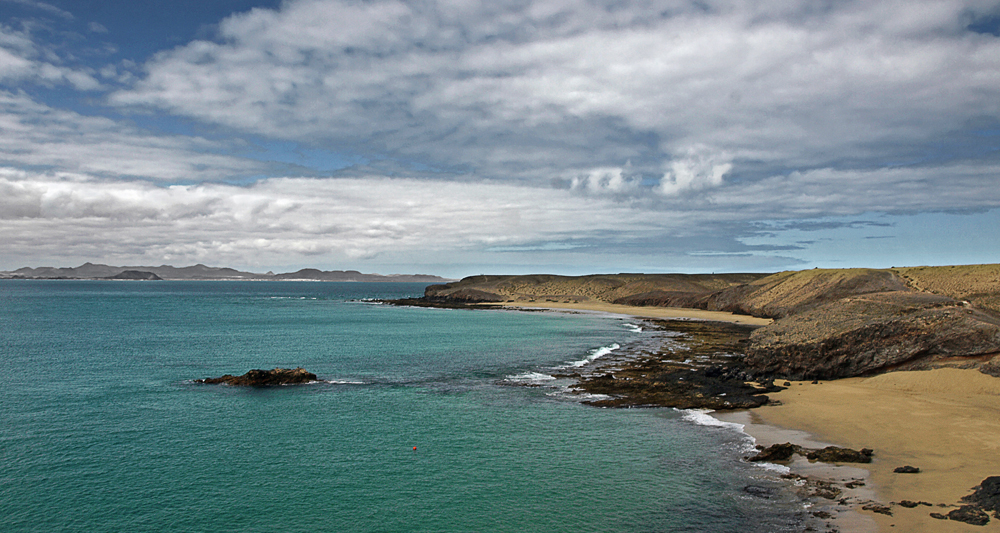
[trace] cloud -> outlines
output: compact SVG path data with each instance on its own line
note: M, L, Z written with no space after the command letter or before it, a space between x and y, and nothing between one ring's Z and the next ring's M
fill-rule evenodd
M47 168L63 172L80 172L106 176L174 181L196 181L233 179L270 170L266 164L221 153L232 148L229 144L188 136L157 136L103 117L87 116L41 104L24 94L0 91L0 137L0 162L26 167Z
M715 184L728 172L753 172L756 177L793 170L876 166L903 159L963 128L973 117L1000 117L1000 38L967 30L970 14L991 12L992 4L960 1L796 3L658 1L629 3L569 2L550 0L504 4L380 1L361 4L343 1L298 0L285 3L279 11L258 9L222 21L219 42L199 41L162 53L146 65L147 75L132 88L111 96L116 105L153 107L258 134L407 160L484 176L547 180L571 170L584 175L592 169L620 167L630 160L637 175L656 176L668 169L663 192ZM689 151L703 149L729 155L714 171L689 168Z
M652 236L667 219L654 221L602 199L584 198L569 191L498 184L493 185L372 177L361 179L274 178L245 187L216 184L159 186L146 182L117 182L76 174L41 175L6 168L0 174L0 232L9 236L4 254L38 256L40 250L77 257L126 257L132 260L232 263L241 265L268 259L273 264L294 257L322 256L323 260L366 259L385 253L433 254L440 250L533 247L539 243L562 242L613 232L625 226L637 236Z
M733 167L732 163L724 160L725 155L707 153L703 150L691 148L685 158L675 160L670 162L670 168L660 181L658 189L663 195L673 195L681 192L718 187L723 184L723 178Z
M37 10L66 19L72 19L75 17L72 14L53 5L48 3L31 0L0 0L0 1L20 5L32 9Z
M70 67L63 65L54 51L36 43L28 31L19 31L0 24L0 82L7 83L24 81L52 86L67 84L78 90L88 91L100 88L100 84L87 69Z

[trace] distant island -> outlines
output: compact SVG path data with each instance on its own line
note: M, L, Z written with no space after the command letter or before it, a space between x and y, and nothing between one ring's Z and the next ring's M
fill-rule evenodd
M44 267L32 268L26 267L11 271L0 272L0 279L84 279L97 280L101 279L116 280L243 280L266 281L328 281L351 282L398 282L437 283L451 281L438 276L419 274L395 274L391 275L367 274L352 270L323 271L316 269L302 269L296 272L275 274L270 272L264 274L240 271L230 268L211 267L201 264L185 267L176 267L168 265L154 266L112 266L88 262L78 267Z

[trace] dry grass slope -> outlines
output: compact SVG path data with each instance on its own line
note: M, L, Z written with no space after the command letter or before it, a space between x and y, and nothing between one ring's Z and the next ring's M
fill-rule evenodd
M984 265L973 265L930 267L914 267L891 269L911 287L917 290L948 296L960 300L968 301L976 307L993 314L1000 315L1000 264L988 264Z

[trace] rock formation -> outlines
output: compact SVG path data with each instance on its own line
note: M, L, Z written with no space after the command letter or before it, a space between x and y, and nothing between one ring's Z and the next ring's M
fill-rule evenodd
M300 367L293 369L276 368L270 371L257 369L251 370L242 376L227 375L216 378L197 379L196 383L215 384L225 384L235 386L268 386L309 383L318 380L316 374L311 373Z

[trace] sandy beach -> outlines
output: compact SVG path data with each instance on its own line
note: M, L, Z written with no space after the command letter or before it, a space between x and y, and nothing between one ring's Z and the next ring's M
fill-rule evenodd
M861 466L871 471L869 488L873 489L876 499L886 504L906 500L930 502L934 507L920 506L910 509L896 505L892 507L893 517L868 512L882 531L935 532L1000 531L1000 520L994 519L985 527L931 518L930 512L946 513L986 477L1000 473L1000 380L973 370L942 368L928 371L896 372L865 378L855 378L819 383L793 382L787 390L770 396L782 405L762 407L750 412L750 421L760 424L797 429L818 440L856 449L867 447L876 450L873 463ZM896 474L893 469L906 465L919 467L919 474ZM745 430L752 435L770 433L768 428L749 424Z
M891 505L892 516L860 510L854 513L840 513L834 523L840 531L874 531L937 532L1000 531L1000 519L993 518L986 527L932 518L929 513L947 514L986 477L1000 474L1000 380L974 370L943 368L928 371L894 372L870 377L818 382L794 382L783 392L768 395L781 404L751 410L715 414L721 419L745 424L745 430L764 445L788 441L808 447L822 447L830 444L857 449L870 448L876 450L872 464L836 466L817 464L798 458L790 465L795 473L843 482L852 479L863 479L866 486L844 493L857 501L870 499L888 505L904 500L932 503L911 508ZM579 303L541 302L507 304L516 307L595 311L650 318L686 318L765 326L770 320L726 313L690 309L623 306L592 301ZM917 474L894 474L894 468L910 465L921 469Z
M709 311L697 309L665 307L643 307L614 304L591 300L583 302L533 302L519 301L515 303L499 304L505 307L536 309L550 309L592 311L633 316L643 318L676 319L691 319L726 322L739 324L761 326L770 324L772 320L768 319L717 311Z

